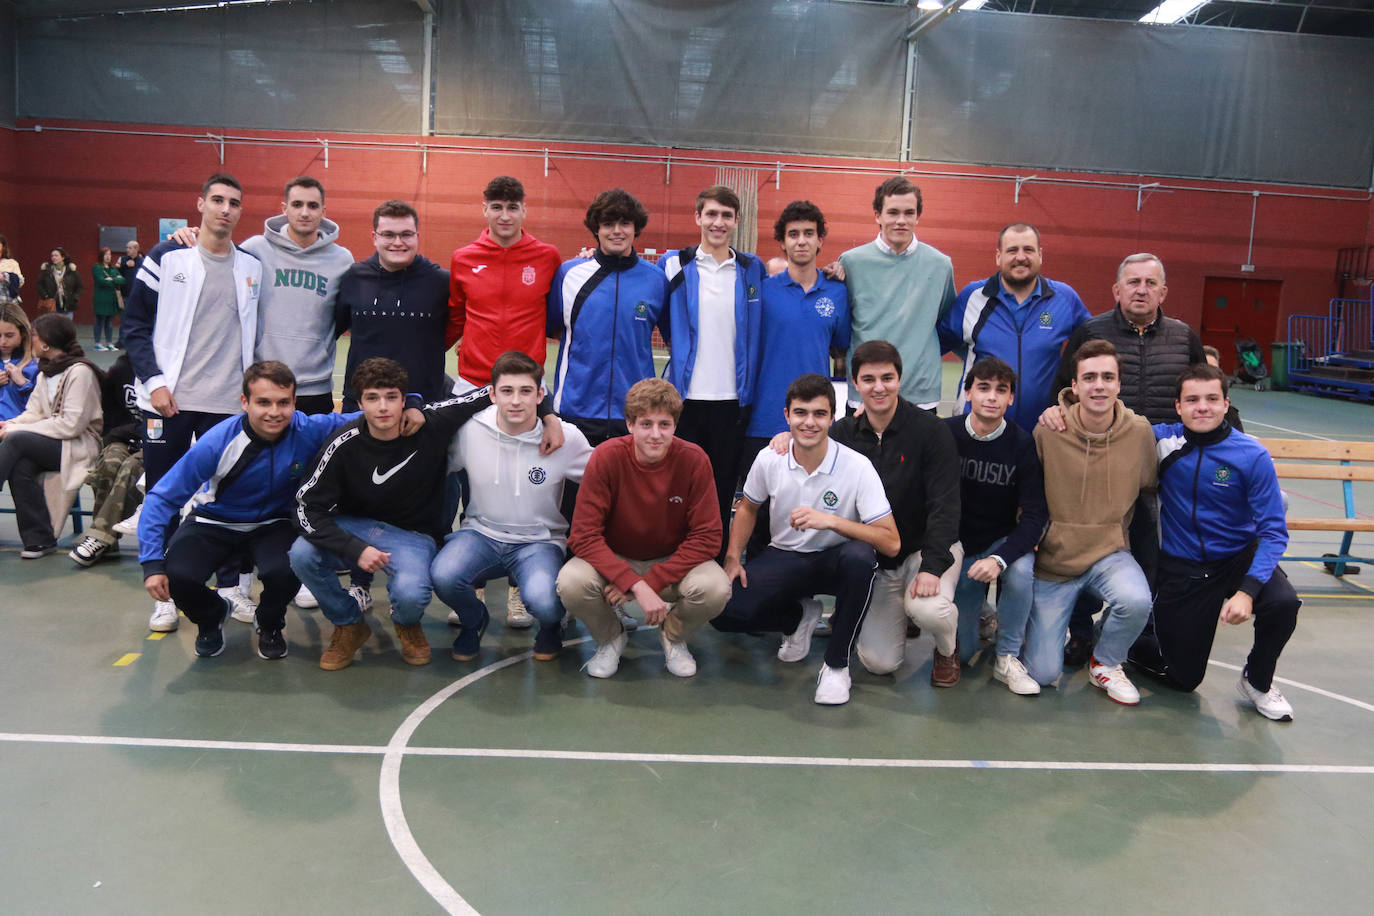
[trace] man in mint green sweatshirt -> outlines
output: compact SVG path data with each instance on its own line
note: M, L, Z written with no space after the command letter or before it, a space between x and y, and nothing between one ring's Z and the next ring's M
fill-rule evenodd
M942 373L937 326L953 305L956 297L950 257L914 237L923 206L920 188L901 175L879 184L874 197L875 218L880 230L876 240L844 252L840 258L850 299L852 331L849 355L860 345L871 340L887 340L899 348L905 370L902 380L901 397L932 413L940 402ZM851 382L849 397L851 405L861 401Z

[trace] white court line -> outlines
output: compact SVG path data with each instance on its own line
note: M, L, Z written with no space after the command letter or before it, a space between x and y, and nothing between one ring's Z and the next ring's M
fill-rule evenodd
M1275 676L1273 681L1289 686L1314 693L1374 713L1374 704L1364 702L1311 685ZM1237 672L1243 672L1242 666L1227 663L1209 659L1209 664Z
M684 754L502 748L434 747L397 747L393 745L350 745L217 741L185 739L156 739L118 736L0 733L0 742L179 749L387 756L397 753L406 756L434 758L540 760L634 763L660 763L838 768L1068 771L1293 774L1374 775L1374 765L1325 765L1109 761L1013 760L822 757L718 754ZM394 808L398 829L405 827L404 815Z
M1244 419L1245 426L1261 426L1267 428L1295 434L1312 438L1324 441L1338 441L1331 438L1303 431L1297 430L1249 419Z

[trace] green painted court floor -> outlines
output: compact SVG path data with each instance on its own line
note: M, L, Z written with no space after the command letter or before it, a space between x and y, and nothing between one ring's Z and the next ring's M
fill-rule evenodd
M931 641L917 638L895 678L857 672L850 705L819 708L810 699L823 645L797 666L775 661L776 640L702 632L695 645L699 676L683 681L666 674L654 630L636 632L617 677L601 682L578 672L591 649L573 644L553 663L529 660L530 635L493 625L478 661L459 665L444 650L453 633L436 604L424 623L436 660L422 669L401 663L379 582L374 638L349 670L323 673L316 664L329 628L317 610L288 614L289 658L269 664L254 654L251 627L229 621L224 655L195 659L192 626L156 639L145 628L150 605L129 543L121 559L79 571L62 555L21 562L12 515L0 519L0 912L11 913L484 913L1056 913L1086 908L1133 914L1367 912L1374 813L1373 569L1339 582L1312 564L1284 564L1306 604L1279 670L1297 721L1271 724L1239 701L1234 686L1251 635L1247 626L1220 631L1207 680L1195 694L1180 694L1138 677L1144 698L1139 708L1115 706L1078 671L1037 699L1012 696L979 657L952 690L929 686ZM1261 435L1374 439L1374 408L1283 393L1235 393L1248 430ZM1335 513L1336 485L1305 480L1289 494L1307 514ZM1303 531L1294 548L1320 554L1335 538ZM499 618L505 584L492 582L487 599Z

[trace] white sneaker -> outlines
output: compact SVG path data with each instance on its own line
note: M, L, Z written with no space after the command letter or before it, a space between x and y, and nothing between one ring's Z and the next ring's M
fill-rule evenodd
M294 602L298 608L305 609L319 608L319 604L318 600L308 588L302 584L295 595Z
M1277 686L1271 684L1271 688L1265 693L1261 693L1249 683L1247 675L1243 673L1237 685L1238 691L1242 697L1252 703L1260 714L1273 721L1293 721L1293 709Z
M980 641L991 641L996 637L998 626L998 618L997 607L985 600L980 611L978 635Z
M1125 674L1120 664L1110 667L1099 664L1094 657L1090 661L1090 681L1107 692L1110 699L1123 705L1133 706L1140 702L1140 693Z
M219 595L227 601L231 608L231 616L237 621L250 624L254 623L257 606L252 601L238 586L227 588L222 588L218 590Z
M694 676L697 672L697 667L694 657L685 643L672 641L660 628L659 636L664 651L665 667L673 675L684 678Z
M117 541L108 543L88 534L68 555L74 562L83 567L89 567L101 559L117 555L119 550Z
M136 535L141 512L142 504L140 504L131 516L113 525L112 530L120 534L129 535Z
M801 600L802 610L802 617L796 629L792 634L785 636L776 656L782 662L798 662L804 660L809 653L812 636L821 618L822 606L820 601L814 598L805 598Z
M1016 656L1000 654L996 657L993 674L995 679L1006 684L1013 694L1026 696L1037 695L1042 691L1040 685L1030 676L1022 663Z
M170 601L155 601L155 606L149 621L149 629L154 632L173 632L179 627L179 618L178 611L174 603Z
M373 605L373 599L370 590L360 585L349 586L348 593L358 605L360 613L365 613L371 609Z
M589 676L600 678L608 678L614 675L618 669L621 655L628 641L628 634L623 631L609 642L599 646L591 659L584 665L584 669Z
M461 619L456 610L450 610L447 617L447 625L458 627L461 626Z
M848 667L837 669L823 663L817 678L817 685L814 697L814 702L821 705L842 705L848 702L850 698L851 679Z
M518 587L512 586L508 589L507 612L506 625L511 628L520 629L530 628L535 622L535 618L529 613L520 595Z

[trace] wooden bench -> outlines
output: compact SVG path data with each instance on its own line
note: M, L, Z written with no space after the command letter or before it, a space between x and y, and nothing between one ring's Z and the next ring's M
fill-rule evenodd
M1260 439L1275 460L1275 468L1279 478L1341 481L1345 517L1286 517L1288 530L1340 531L1343 535L1339 553L1314 556L1285 555L1284 559L1296 561L1314 561L1323 563L1328 571L1337 577L1360 571L1348 565L1353 561L1374 562L1374 558L1351 555L1353 537L1356 532L1374 532L1374 518L1357 517L1354 494L1354 481L1374 482L1374 442L1274 439Z

